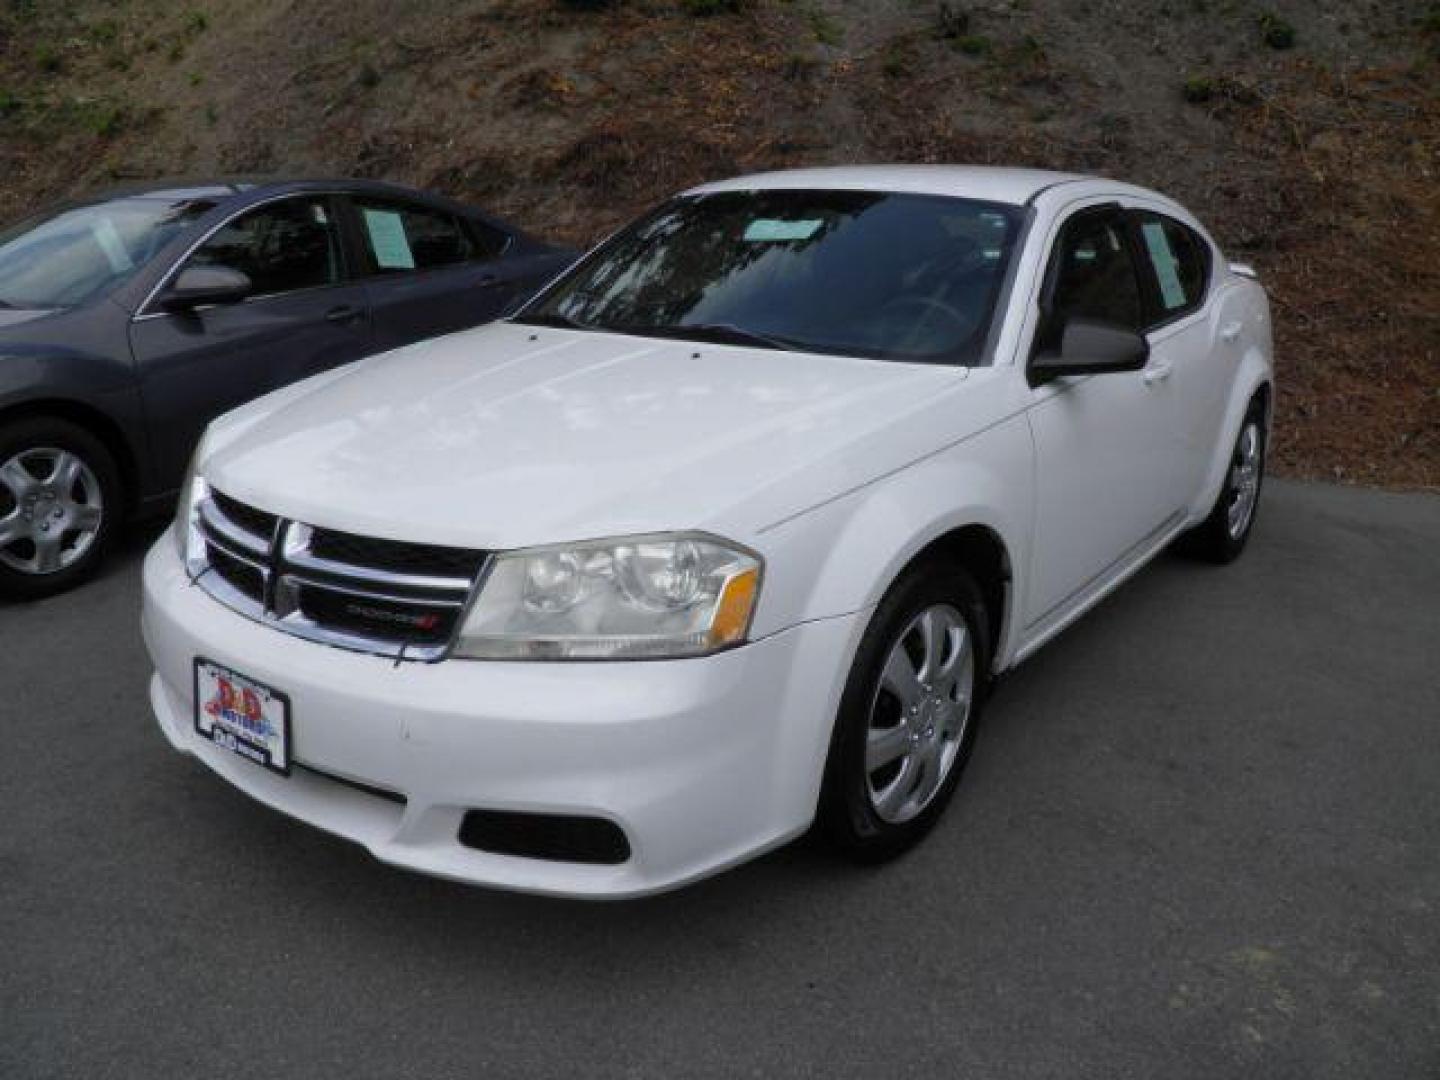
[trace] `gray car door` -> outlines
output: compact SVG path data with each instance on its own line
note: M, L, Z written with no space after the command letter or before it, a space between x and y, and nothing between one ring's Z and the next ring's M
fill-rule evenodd
M524 275L535 271L527 260L509 260L501 254L509 238L496 230L482 228L439 207L392 198L355 195L350 198L372 312L377 352L481 324L500 316L526 283Z
M370 315L365 289L347 270L334 198L320 194L279 199L242 213L221 226L175 268L175 275L190 266L222 266L243 272L252 280L252 292L239 302L198 307L190 310L165 310L164 290L131 322L130 335L138 370L157 477L161 485L177 484L202 430L213 417L275 388L363 356L372 350Z

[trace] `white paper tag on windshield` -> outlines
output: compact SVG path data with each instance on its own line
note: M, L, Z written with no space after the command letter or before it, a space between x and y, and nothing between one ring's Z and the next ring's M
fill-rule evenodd
M133 262L125 246L113 221L108 218L102 218L93 228L93 234L114 274L123 274L133 269Z
M748 225L744 234L744 240L748 242L789 242L807 240L814 236L823 224L822 219L788 221L771 219L757 219Z
M415 263L400 213L391 211L364 209L362 213L377 263L381 269L415 269Z

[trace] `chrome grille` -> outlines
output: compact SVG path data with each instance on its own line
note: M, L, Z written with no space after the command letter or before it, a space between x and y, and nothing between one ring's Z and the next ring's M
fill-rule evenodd
M434 661L444 656L458 629L473 587L488 559L486 552L357 536L290 520L252 507L211 488L200 501L194 520L204 554L203 564L189 568L199 584L217 599L241 613L301 637L344 648L412 660Z

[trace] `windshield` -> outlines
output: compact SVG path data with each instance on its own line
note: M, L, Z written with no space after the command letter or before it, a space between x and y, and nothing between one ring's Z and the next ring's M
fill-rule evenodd
M514 321L879 358L978 364L1017 231L1019 208L939 196L828 190L768 190L719 193L675 200L623 232L576 267L516 317Z
M32 219L0 236L0 306L31 309L63 308L77 305L129 278L190 222L216 205L213 201L192 199L180 200L132 197L64 210L49 216Z

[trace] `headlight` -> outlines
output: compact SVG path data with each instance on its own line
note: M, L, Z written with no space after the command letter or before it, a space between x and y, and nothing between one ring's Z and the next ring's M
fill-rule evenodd
M187 571L192 577L202 569L206 558L204 543L198 525L199 506L209 492L206 483L198 474L198 467L204 445L203 441L191 461L180 490L176 517L172 530L179 556Z
M558 660L692 657L711 653L743 642L750 626L760 584L761 562L756 555L706 535L675 534L624 538L518 551L497 556L463 627L455 654L476 659Z

